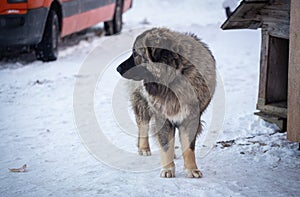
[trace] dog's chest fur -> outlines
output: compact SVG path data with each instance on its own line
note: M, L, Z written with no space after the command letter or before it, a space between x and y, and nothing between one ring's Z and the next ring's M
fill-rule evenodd
M145 88L145 86L143 86L141 93L142 94L144 98L146 98L148 102L149 108L153 113L160 114L163 118L167 119L172 123L175 125L181 124L190 114L191 110L189 104L181 101L179 102L178 98L173 94L171 92L167 92L163 95L160 96L154 95L149 94Z

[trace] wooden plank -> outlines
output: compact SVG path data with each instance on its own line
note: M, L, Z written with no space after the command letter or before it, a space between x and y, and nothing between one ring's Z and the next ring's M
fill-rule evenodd
M289 11L290 9L290 0L272 0L271 2L270 0L270 4L269 2L266 7L267 9L280 10L284 10Z
M253 2L268 2L270 0L243 0L246 2L252 3Z
M288 25L289 19L289 13L288 11L272 10L266 9L262 9L260 12L261 15L263 20L265 21L263 22L286 22Z
M250 2L248 3L253 2L266 2L266 3L270 0L243 0L246 2Z
M289 32L290 28L289 24L276 22L267 22L269 23L265 23L267 24L267 28L269 35L276 37L285 39L289 39Z
M254 114L259 116L264 120L271 123L275 123L280 129L283 132L287 131L286 130L286 119L279 116L273 115L268 114L263 112L255 112Z
M259 110L262 112L266 113L267 114L277 116L283 118L287 118L287 109L284 104L284 102L280 103L275 103L264 105L259 106L258 109Z
M240 4L236 9L232 15L232 16L227 19L221 27L223 30L230 29L241 29L246 28L251 29L255 29L259 28L264 24L278 23L285 24L285 26L289 26L290 4L290 0L271 0L273 1L265 0L243 0Z
M260 13L261 17L264 23L270 22L279 23L284 23L289 24L289 18L290 14L289 10L278 10L270 9L267 7L266 7L262 9L261 8Z
M234 12L224 23L221 27L223 30L230 29L236 29L247 28L256 29L262 26L260 15L259 17L258 12L258 10L265 6L265 2L247 3L243 1Z
M257 29L261 27L262 23L259 21L252 21L245 20L241 21L231 21L227 23L225 23L220 27L224 30L235 29Z
M300 0L291 0L291 5L290 38L290 47L289 66L289 70L288 93L288 112L287 133L287 138L291 141L300 142L300 11L299 13L300 7Z
M262 39L261 44L260 65L260 66L259 87L257 109L262 109L263 106L266 105L266 95L267 77L267 68L268 62L269 40L269 36L266 25L262 27L261 35Z

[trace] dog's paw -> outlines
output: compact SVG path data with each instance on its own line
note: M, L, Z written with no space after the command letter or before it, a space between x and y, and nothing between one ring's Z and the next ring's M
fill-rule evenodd
M160 177L165 178L170 178L175 177L175 167L171 167L167 168L162 168L160 173Z
M203 175L200 170L196 169L185 169L185 172L188 178L202 178L203 176Z
M151 156L151 152L149 148L147 149L140 149L138 150L138 154L142 156Z

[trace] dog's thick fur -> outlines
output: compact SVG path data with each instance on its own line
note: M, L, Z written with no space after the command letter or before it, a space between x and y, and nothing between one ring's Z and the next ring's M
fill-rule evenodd
M138 150L140 155L151 155L148 139L149 121L154 118L154 127L161 149L161 162L162 166L161 177L175 177L174 152L174 142L175 128L178 128L183 154L185 170L188 177L193 177L197 178L202 177L202 173L198 169L196 164L194 151L197 134L201 132L201 122L200 118L202 113L207 107L210 102L214 92L216 83L215 65L215 61L207 46L200 41L197 37L191 34L184 34L172 31L165 28L154 28L144 32L136 38L133 48L133 52L131 56L117 68L118 72L125 78L141 81L139 86L131 93L131 101L139 131L138 144Z

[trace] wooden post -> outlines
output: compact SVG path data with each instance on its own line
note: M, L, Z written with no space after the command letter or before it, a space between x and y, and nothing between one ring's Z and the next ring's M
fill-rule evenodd
M289 48L290 52L289 59L288 85L288 107L287 128L287 138L291 141L300 142L300 11L299 13L300 7L300 0L291 0L290 25L290 43Z

